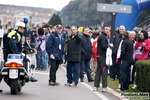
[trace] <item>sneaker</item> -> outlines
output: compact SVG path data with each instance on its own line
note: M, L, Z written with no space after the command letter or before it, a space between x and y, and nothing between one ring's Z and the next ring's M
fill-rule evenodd
M31 82L37 82L38 80L32 77L29 79Z
M102 88L102 92L106 92L107 90L107 88Z
M70 83L66 83L65 86L70 86Z
M51 86L54 86L54 82L49 82L50 87Z
M94 87L93 90L94 91L98 91L100 89L98 87Z
M135 83L134 86L131 88L133 89L137 88L137 85Z
M115 78L111 78L111 81L115 81Z
M93 78L92 80L87 81L89 82L94 82Z
M2 92L4 91L0 89L0 92Z
M121 88L121 84L119 84L118 87L119 90Z
M81 79L80 82L84 82L85 81Z
M60 85L60 83L54 82L54 85Z
M40 69L44 71L48 69L46 68L42 68L44 69Z
M36 67L35 70L42 70L40 68Z
M73 83L68 86L74 87L78 86L73 82Z

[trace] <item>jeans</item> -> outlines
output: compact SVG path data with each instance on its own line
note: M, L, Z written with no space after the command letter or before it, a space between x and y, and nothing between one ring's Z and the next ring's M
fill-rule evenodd
M108 73L108 69L106 65L106 57L100 57L102 58L97 58L97 66L95 78L94 84L95 85L93 86L98 88L100 84L101 77L102 75L102 88L107 88L107 79Z
M49 73L49 82L56 82L56 73L59 67L59 66L61 60L50 59L51 65Z
M37 51L36 58L37 64L37 68L42 69L48 68L47 67L47 54L45 50L43 51Z
M125 61L123 60L120 65L120 80L121 88L119 89L123 90L127 90L129 88L130 80L130 69L131 65L130 62Z
M79 84L78 83L79 78L80 74L80 63L79 62L69 61L68 60L67 67L67 76L66 74L67 78L67 83L70 83L75 82L75 85Z
M113 64L114 65L110 66L110 76L113 80L114 79L116 78L115 76L117 75L117 79L119 78L119 65L120 64L116 63L116 54L112 54L112 58Z
M86 72L88 80L89 81L93 80L91 76L91 73L92 71L90 67L90 59L86 60L84 60L82 59L80 63L81 67L80 65L80 79L83 80L84 78L84 72L86 69ZM84 68L85 66L85 70Z
M50 58L47 52L46 54L46 58L47 62L46 60L47 64L51 65L50 64Z

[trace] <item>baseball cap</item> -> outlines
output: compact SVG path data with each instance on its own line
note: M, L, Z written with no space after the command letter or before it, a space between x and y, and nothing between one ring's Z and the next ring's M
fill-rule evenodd
M62 25L59 24L55 27L59 28L62 28Z

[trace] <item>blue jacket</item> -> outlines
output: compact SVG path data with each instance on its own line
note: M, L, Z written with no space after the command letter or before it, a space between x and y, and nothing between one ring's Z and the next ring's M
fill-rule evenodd
M64 43L64 36L65 35L61 34L61 39L60 41L59 36L57 32L55 32L51 34L48 39L46 43L46 50L49 55L53 54L56 60L62 60L63 55Z

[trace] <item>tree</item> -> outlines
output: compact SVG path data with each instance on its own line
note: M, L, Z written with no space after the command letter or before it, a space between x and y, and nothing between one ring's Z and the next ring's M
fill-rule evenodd
M56 25L61 24L62 25L61 19L60 19L59 15L53 14L52 18L49 20L48 24L51 25L55 26Z
M95 9L97 9L97 3L103 3L112 4L113 2L117 2L117 4L121 4L119 3L123 0L73 0L75 1L70 1L68 5L63 8L60 12L63 17L62 18L62 22L64 26L68 26L69 24L69 26L73 25L80 26L90 26L88 25L92 26L99 25L103 22L104 22L104 24L110 25L111 23L111 13L105 12L99 12ZM141 13L139 17L138 16L137 25L136 23L137 27L139 25L142 27L145 23L147 26L150 22L150 20L148 20L150 17L150 13L149 15L150 9L150 8L142 12ZM146 22L143 23L143 21L144 21ZM142 23L142 26L141 24Z

